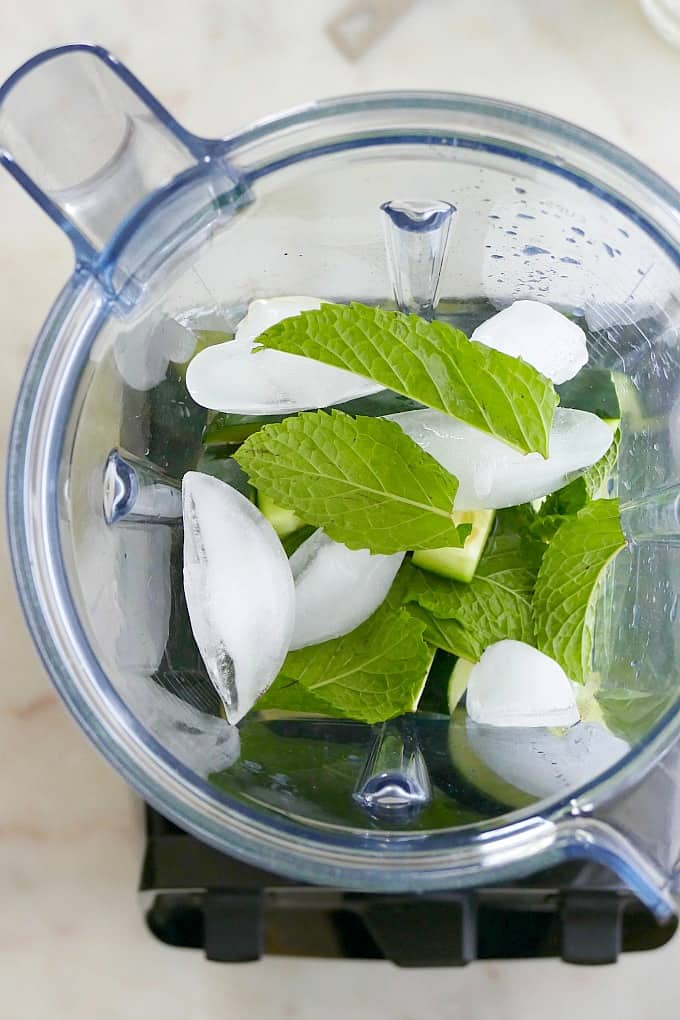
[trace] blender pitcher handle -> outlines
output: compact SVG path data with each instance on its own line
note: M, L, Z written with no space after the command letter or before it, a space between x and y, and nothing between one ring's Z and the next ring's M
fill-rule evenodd
M17 70L0 88L0 161L72 241L79 263L93 263L121 223L144 198L195 165L209 163L223 143L201 139L185 130L123 64L101 47L86 45L64 46L38 54Z
M622 794L593 810L585 795L582 801L572 800L570 815L559 821L557 828L557 844L565 857L584 859L603 865L616 874L661 921L666 921L680 912L680 763L680 740L676 742L659 757L647 774L630 773L630 783Z

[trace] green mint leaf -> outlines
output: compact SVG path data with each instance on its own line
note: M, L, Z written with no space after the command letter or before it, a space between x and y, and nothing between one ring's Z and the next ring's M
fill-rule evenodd
M558 399L551 382L527 363L468 339L465 334L441 321L429 322L419 317L353 303L348 306L326 303L319 310L304 312L274 325L258 337L259 346L304 356L362 375L427 406L444 412L500 439L524 452L536 451L547 457L551 424Z
M546 543L550 542L559 528L568 517L560 514L544 514L538 516L531 528L531 534L535 539L540 540Z
M329 704L308 691L293 679L280 674L264 694L259 698L252 711L259 711L275 709L299 713L308 713L324 716L342 716L343 713L339 712Z
M405 611L384 616L367 631L360 633L361 627L349 635L314 646L289 653L283 670L294 675L300 685L350 718L370 723L379 722L416 709L434 654L422 639L423 625Z
M446 579L414 569L408 597L439 619L435 622L443 628L445 623L453 621L464 632L467 649L459 645L455 654L476 661L487 646L503 639L513 639L533 643L534 633L532 598L538 572L545 546L522 531L515 530L517 524L530 520L529 516L513 510L499 512L496 527L488 542L473 579L469 584ZM458 634L456 629L446 631L449 641L448 650L455 651L453 646Z
M465 658L475 662L479 660L482 650L477 640L455 619L447 619L436 616L416 603L407 605L408 612L418 620L426 625L422 636L426 642L436 648L455 656Z
M598 581L606 565L626 543L619 524L618 500L598 500L587 505L575 515L565 520L546 549L538 575L533 602L536 626L537 647L557 661L572 681L583 683L589 671L588 666L592 649L588 619Z
M297 681L303 688L347 717L370 723L383 721L406 712L415 711L434 655L423 639L424 625L400 607L406 593L408 571L402 569L397 575L385 601L368 620L347 635L289 653L282 668L282 674Z
M581 475L547 497L530 528L530 533L536 538L548 541L552 539L560 526L568 517L577 513L591 500L613 498L615 474L620 436L620 430L617 428L611 445L602 457Z
M584 486L589 499L594 500L612 498L614 488L613 481L617 464L620 441L620 430L617 426L611 445L602 457L593 465L585 470L582 476Z
M327 535L353 549L368 548L373 552L387 554L408 549L423 549L462 545L470 525L455 526L451 510L458 486L457 479L417 446L396 424L381 418L351 417L339 411L302 413L281 423L266 426L242 445L234 456L256 486L281 505L295 511L302 519L325 529Z

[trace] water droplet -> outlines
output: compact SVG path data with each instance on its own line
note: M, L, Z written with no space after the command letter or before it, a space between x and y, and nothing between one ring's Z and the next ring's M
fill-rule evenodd
M534 220L535 216L531 214L520 212L516 213L516 218L521 219L530 220Z
M504 256L500 254L491 254L490 258L491 257L493 259L499 260L504 258Z
M565 256L560 258L560 262L564 263L577 265L581 265L581 260L579 259Z
M582 228L575 226L572 225L570 229L571 229L571 231L579 236L585 236L585 232Z
M608 255L613 258L615 257L616 253L613 247L605 242L602 242L604 248Z
M501 217L499 215L493 214L489 214L489 216L488 218L492 220L500 220Z
M674 594L669 610L669 619L671 623L675 623L677 619L678 613L678 607L679 599L677 594Z
M528 245L523 248L523 253L528 256L533 256L546 254L550 254L549 250L548 250L536 245Z
M618 228L619 231L624 237L629 238L630 236L628 232L623 228Z
M518 194L526 194L526 189L522 187L517 186L516 188L515 186L515 192Z

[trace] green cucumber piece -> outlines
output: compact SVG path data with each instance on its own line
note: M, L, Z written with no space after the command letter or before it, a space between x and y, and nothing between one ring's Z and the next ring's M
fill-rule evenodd
M412 558L413 564L421 568L448 578L469 583L473 578L495 519L495 510L479 510L454 512L453 517L456 525L470 523L472 528L462 548L450 547L415 551Z
M287 415L254 416L222 413L216 413L205 429L203 435L203 442L206 447L233 446L241 443L264 425L284 420Z
M425 687L418 705L418 712L434 713L445 716L449 714L447 704L447 693L451 675L456 662L456 657L448 652L437 648L429 671Z
M284 538L294 533L304 526L305 522L293 511L280 506L264 493L258 492L257 499L258 507L275 530L279 538Z
M449 710L449 714L453 715L466 691L470 675L475 663L463 658L459 658L456 663L450 675L447 692L447 701Z
M266 415L249 415L225 413L221 412L213 415L203 434L203 442L207 447L239 444L266 424L283 421L292 414ZM423 405L407 397L389 390L385 390L331 406L353 416L361 415L369 417L378 417L409 410L420 409Z
M247 497L251 502L255 502L255 488L250 484L247 474L233 458L212 456L210 452L206 450L199 459L194 470L210 475L219 479L237 490Z
M282 545L286 554L289 559L293 554L317 529L314 525L306 525L301 528L284 537L281 538Z
M602 418L620 418L619 396L611 373L605 370L585 367L573 378L554 387L560 398L560 406L591 412Z

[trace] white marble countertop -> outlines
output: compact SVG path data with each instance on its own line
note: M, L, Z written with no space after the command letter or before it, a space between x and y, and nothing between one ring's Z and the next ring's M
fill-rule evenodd
M405 1020L443 1017L570 1020L575 1011L585 1020L611 1014L621 1020L670 1015L676 1010L680 939L658 953L628 957L614 969L575 970L552 962L477 965L460 972L401 972L387 965L271 959L259 965L227 968L207 965L199 954L163 948L143 928L135 892L142 848L140 806L132 794L86 742L53 694L26 632L15 598L3 547L0 598L4 666L0 708L0 1015L12 1020L147 1020L209 1020L226 1017L367 1017ZM43 0L10 0L3 19L0 80L34 52L51 45L83 39L101 42L121 57L189 128L207 134L223 134L253 119L315 97L379 88L416 87L476 92L526 103L578 122L628 149L680 185L680 148L677 141L677 96L680 91L680 54L656 37L632 0L422 0L357 64L348 63L323 33L324 23L342 7L342 0L193 0L151 0L100 5L78 0L56 5ZM72 263L68 244L6 174L0 174L0 221L7 244L0 250L0 296L4 341L0 429L6 437L15 392L32 340Z

